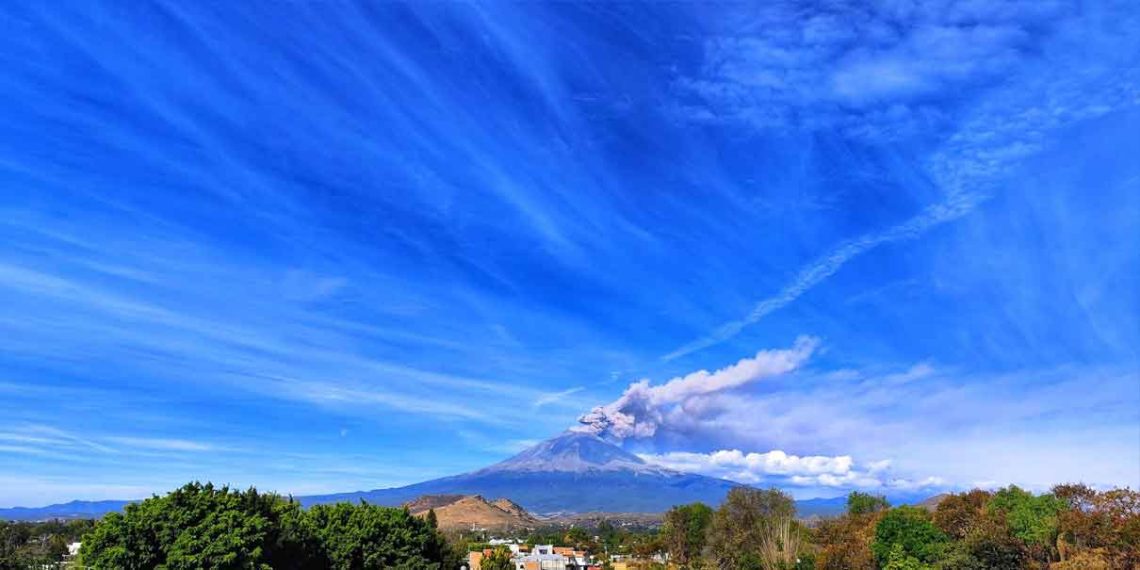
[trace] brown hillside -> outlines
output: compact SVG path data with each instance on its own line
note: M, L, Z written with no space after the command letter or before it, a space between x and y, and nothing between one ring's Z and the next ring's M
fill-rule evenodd
M439 495L423 495L404 505L414 514L420 514L425 513L430 509L438 509L442 507L456 502L468 496L467 495L457 494L441 494Z
M478 495L427 495L418 498L406 505L410 512L418 516L426 515L429 509L434 509L440 528L447 529L492 528L524 528L536 526L538 521L520 506L507 499L501 499L491 502Z
M943 500L950 495L943 493L928 498L916 505L932 512L936 510L938 506Z
M531 515L521 506L506 498L500 498L491 502L492 505L504 511L520 517L531 518Z

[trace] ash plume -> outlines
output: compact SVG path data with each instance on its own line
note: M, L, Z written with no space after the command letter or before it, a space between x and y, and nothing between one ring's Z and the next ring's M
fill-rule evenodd
M653 437L661 427L669 423L673 414L679 410L683 415L686 408L697 409L701 406L686 406L695 399L736 389L760 380L794 371L805 363L818 346L818 340L811 337L799 337L791 348L759 351L756 355L714 372L702 370L672 379L661 385L652 385L647 378L631 384L616 401L594 408L579 418L579 425L572 430L596 435L614 441Z

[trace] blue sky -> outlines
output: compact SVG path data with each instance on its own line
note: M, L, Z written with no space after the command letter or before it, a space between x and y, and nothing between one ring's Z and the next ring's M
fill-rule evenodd
M783 485L802 497L840 494L851 488L920 490L1014 483L1040 488L1061 480L1140 487L1140 58L1140 11L1132 2L1035 2L775 2L745 5L427 5L257 2L223 7L170 2L4 5L0 10L0 490L0 506L147 495L198 478L301 494L399 485L478 468L564 430L596 406L643 427L613 438L654 461L751 482Z

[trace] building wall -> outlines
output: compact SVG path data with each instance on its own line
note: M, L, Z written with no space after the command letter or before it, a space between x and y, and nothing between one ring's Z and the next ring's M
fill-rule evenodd
M481 563L484 557L483 552L470 552L468 556L468 568L471 570L481 570Z

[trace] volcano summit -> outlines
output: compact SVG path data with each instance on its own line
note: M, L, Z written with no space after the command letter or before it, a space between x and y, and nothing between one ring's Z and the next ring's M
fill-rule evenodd
M504 461L476 471L396 488L303 498L305 504L312 504L360 499L386 505L399 505L423 495L448 494L472 494L509 497L530 511L541 514L598 511L621 512L661 512L674 505L697 501L719 504L730 489L740 485L730 481L676 471L653 465L635 455L592 434L567 432L559 436L536 445Z

